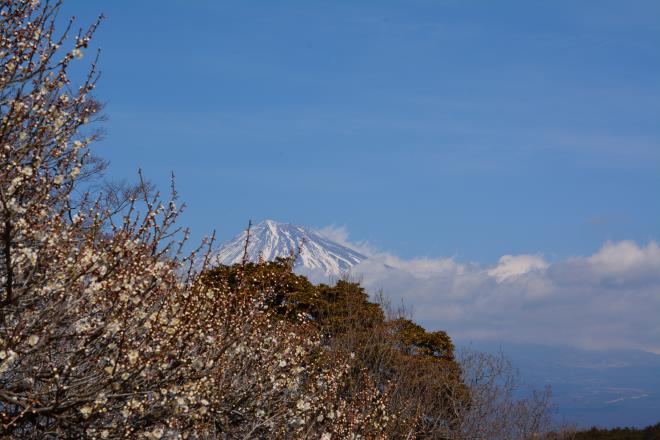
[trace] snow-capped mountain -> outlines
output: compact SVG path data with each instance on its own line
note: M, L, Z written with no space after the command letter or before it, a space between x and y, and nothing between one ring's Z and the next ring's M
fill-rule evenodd
M322 273L326 276L339 277L346 273L354 266L368 257L350 248L335 242L314 230L286 223L282 223L271 220L266 220L251 227L248 248L249 261L256 262L260 257L269 261L279 257L287 257L296 253L301 245L300 254L296 262L296 269L306 272ZM246 230L233 239L223 244L212 261L219 264L229 265L241 262L243 257L246 238Z

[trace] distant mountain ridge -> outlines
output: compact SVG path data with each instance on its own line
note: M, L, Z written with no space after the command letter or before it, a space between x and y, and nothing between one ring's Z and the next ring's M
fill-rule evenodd
M278 222L269 219L252 226L250 230L250 236L247 249L248 261L255 262L261 258L267 261L272 261L279 257L287 257L298 252L300 247L300 253L295 265L297 269L305 269L309 271L320 272L329 277L340 277L348 272L353 267L368 257L359 252L334 241L313 229L286 223ZM247 236L247 230L243 232L221 246L212 261L220 264L229 265L241 262L243 258Z

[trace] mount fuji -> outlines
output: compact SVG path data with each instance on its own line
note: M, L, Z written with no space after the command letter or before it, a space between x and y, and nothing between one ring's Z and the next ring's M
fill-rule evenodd
M261 258L267 261L273 261L278 257L287 257L298 252L300 247L300 253L295 264L296 271L306 274L312 274L338 278L349 272L351 268L367 258L361 253L344 245L338 243L325 236L320 232L312 229L271 220L266 220L251 227L249 240L247 249L248 261L255 262ZM212 261L219 264L230 265L242 262L247 236L246 230L231 240L223 244L215 255Z

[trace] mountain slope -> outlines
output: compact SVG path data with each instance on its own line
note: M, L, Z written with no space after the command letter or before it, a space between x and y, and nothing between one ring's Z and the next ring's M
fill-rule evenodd
M271 261L278 257L287 257L296 253L302 244L299 257L296 262L296 268L322 273L327 276L339 277L346 273L354 266L368 257L354 250L333 241L314 230L286 223L282 223L271 220L266 220L251 227L248 248L248 260L254 262L258 261L260 257L267 261ZM226 265L242 262L247 235L245 231L223 245L215 256L214 262Z

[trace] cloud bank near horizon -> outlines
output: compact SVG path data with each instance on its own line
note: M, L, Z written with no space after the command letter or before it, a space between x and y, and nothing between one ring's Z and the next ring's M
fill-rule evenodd
M660 248L654 240L641 245L631 241L607 242L592 255L574 257L556 262L548 262L540 255L503 255L495 266L485 267L478 264L460 262L453 258L427 258L403 259L387 252L378 251L366 243L350 243L346 228L326 227L321 230L327 237L368 255L368 259L354 267L351 276L360 280L370 293L381 291L395 303L401 301L412 308L414 319L429 328L446 330L455 339L466 341L487 340L564 345L585 349L640 349L660 354Z

